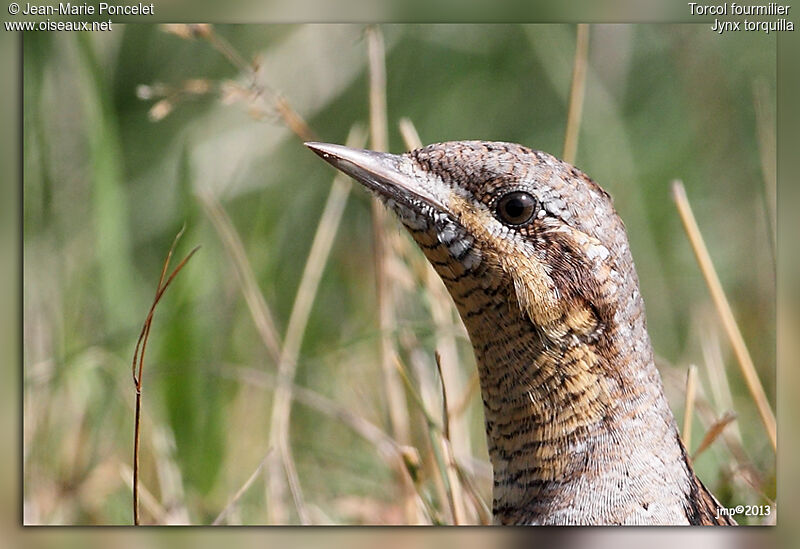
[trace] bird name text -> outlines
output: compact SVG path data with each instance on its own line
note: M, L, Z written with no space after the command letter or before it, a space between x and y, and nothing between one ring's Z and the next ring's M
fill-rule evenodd
M695 2L688 2L690 15L707 17L715 16L711 30L721 35L729 32L742 31L760 31L768 34L772 32L794 31L794 23L786 17L790 13L791 6L773 2L759 5L745 5L734 2L718 4L703 4ZM727 17L744 17L748 18L728 21ZM775 17L777 19L767 20L761 19Z

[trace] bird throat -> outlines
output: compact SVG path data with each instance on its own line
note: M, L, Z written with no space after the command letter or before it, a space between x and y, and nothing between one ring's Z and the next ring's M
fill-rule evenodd
M458 309L472 343L479 371L489 452L494 472L494 521L505 524L687 524L686 504L695 480L683 448L654 363L637 279L630 259L630 272L622 272L614 292L603 292L605 303L592 303L576 298L556 303L537 314L520 295L523 291L511 276L499 276L486 265L499 260L484 257L482 262L457 260L453 256L454 242L442 242L441 231L410 231L443 280ZM459 247L468 250L470 242Z

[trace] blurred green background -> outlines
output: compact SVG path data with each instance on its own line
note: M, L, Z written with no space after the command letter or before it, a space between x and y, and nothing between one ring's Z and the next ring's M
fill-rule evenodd
M129 371L133 348L155 291L164 256L181 225L187 225L176 256L202 244L156 311L144 379L142 482L155 501L143 506L143 522L208 524L217 516L268 453L275 365L254 324L231 258L197 193L208 193L220 201L243 244L246 258L280 335L285 333L309 250L334 174L273 116L259 116L231 90L230 82L247 87L248 77L202 38L186 39L154 25L119 25L110 33L29 33L24 36L24 226L23 517L26 524L127 524L131 522L130 489L134 390ZM698 474L725 505L769 503L775 498L774 454L721 327L670 196L670 181L681 178L768 396L774 403L775 323L774 252L775 38L759 33L714 34L704 25L593 25L590 29L589 66L576 164L610 192L627 227L647 309L650 332L676 419L682 424L686 370L696 363L701 385L690 450L695 449L712 421L732 409L738 418L695 463ZM461 139L504 140L561 155L575 46L574 25L384 25L390 150L405 150L397 125L401 116L412 119L424 143ZM295 382L390 433L381 376L370 203L364 191L353 188L304 332ZM361 25L250 25L213 27L245 60L257 59L259 89L279 92L324 141L343 143L354 124L369 125L367 47ZM292 408L290 439L308 518L314 523L402 523L409 520L402 484L384 455L337 416L296 404ZM429 292L419 282L412 258L399 254L392 269L397 321L390 335L410 373L407 413L412 429L407 443L422 455L415 489L429 520L449 522L425 423L413 393L418 390L437 418L440 404L425 391L436 374L432 356L436 343ZM468 390L475 365L456 321L459 395L468 397L455 446L481 496L491 504L480 396ZM262 472L226 517L226 523L257 524L301 520L290 497L271 511ZM158 85L186 89L208 86L208 93L175 96L159 106ZM770 522L765 517L737 518L744 523Z

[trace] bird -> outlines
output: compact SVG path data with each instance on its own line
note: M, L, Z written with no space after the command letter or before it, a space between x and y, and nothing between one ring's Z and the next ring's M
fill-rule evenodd
M445 284L467 330L478 368L489 456L493 470L493 522L502 525L735 525L695 473L664 393L647 328L644 305L624 224L614 207L611 196L583 172L549 154L509 142L453 141L433 144L400 155L316 142L304 143L311 151L367 188L397 216Z

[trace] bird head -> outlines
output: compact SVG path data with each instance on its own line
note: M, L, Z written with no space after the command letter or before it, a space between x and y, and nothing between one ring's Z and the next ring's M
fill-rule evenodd
M447 286L468 331L478 366L489 451L494 471L494 519L501 524L557 522L556 509L577 510L566 522L645 523L667 493L678 513L683 513L690 473L654 362L638 283L623 224L615 211L610 196L582 172L550 155L510 143L463 141L436 144L398 155L317 143L306 143L318 155L368 188L396 213ZM680 523L682 514L668 518ZM623 494L622 486L635 486Z
M597 335L614 314L607 296L612 295L620 278L617 258L629 253L624 227L615 212L609 195L582 172L550 155L515 144L499 142L463 141L435 144L400 155L396 155L321 143L306 143L308 147L332 165L363 184L396 213L454 295L460 285L506 288L521 312L537 326L545 327L551 337Z

